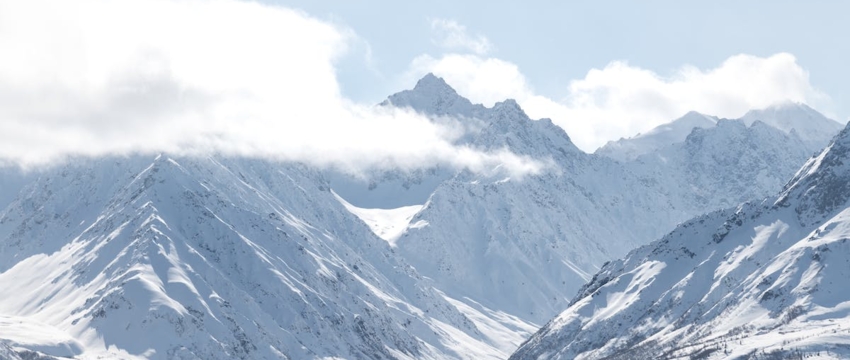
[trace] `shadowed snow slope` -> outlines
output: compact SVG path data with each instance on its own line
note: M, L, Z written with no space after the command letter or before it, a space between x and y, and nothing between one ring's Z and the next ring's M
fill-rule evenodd
M683 142L667 145L627 163L580 151L562 129L547 119L530 120L513 99L486 108L461 97L441 79L428 74L413 89L390 96L383 106L408 106L458 131L456 145L483 150L508 151L548 164L541 174L512 178L498 166L477 172L438 167L408 171L376 171L356 176L286 164L247 159L152 157L80 159L21 178L13 170L0 172L0 191L0 337L0 357L32 357L27 351L81 358L249 358L505 358L543 322L568 306L572 297L602 264L667 233L676 224L695 215L780 191L781 182L806 160L801 139L761 123L720 121L717 126L691 131ZM644 286L670 266L659 262L644 266L633 278ZM625 293L611 299L625 307L638 297ZM810 203L792 199L810 208L821 208L828 200ZM806 219L807 227L821 220Z
M455 299L472 299L492 309L498 309L536 323L542 323L564 308L577 289L606 261L625 255L627 251L663 235L679 222L712 209L728 207L750 199L763 197L780 190L782 183L805 161L807 154L800 141L763 124L746 127L740 122L729 122L707 129L693 130L687 142L666 146L655 155L630 164L623 164L603 156L584 153L573 145L566 133L547 119L530 120L514 101L508 100L489 108L472 104L458 95L441 79L428 75L414 89L390 96L388 103L410 106L432 116L455 116L477 125L463 141L470 146L487 149L508 148L515 153L551 161L547 173L519 179L462 172L443 182L436 188L425 206L410 222L416 227L407 230L396 242L398 251L422 274L434 280L438 287Z
M74 355L80 358L196 358L207 359L322 358L504 358L511 343L518 343L530 328L511 319L509 331L496 320L482 333L468 317L481 311L460 311L455 307L340 204L319 176L306 168L248 160L208 159L174 159L163 156L155 158L104 159L80 162L45 172L0 214L0 287L8 296L0 297L0 320L0 335L16 328L33 329L40 337L5 336L12 346L56 356ZM22 326L12 320L27 318Z
M822 153L808 161L777 196L701 216L684 223L661 240L635 250L623 259L609 263L582 288L566 310L546 325L513 355L512 359L665 359L669 358L732 359L793 358L813 355L843 359L850 357L850 295L846 286L850 272L850 166L846 162L850 153L850 128L845 128Z

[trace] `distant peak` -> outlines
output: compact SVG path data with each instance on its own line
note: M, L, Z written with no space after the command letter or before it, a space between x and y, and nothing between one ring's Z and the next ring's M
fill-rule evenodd
M390 105L400 107L409 107L417 111L433 115L454 115L471 116L478 105L474 105L467 99L461 96L441 78L432 73L428 73L416 83L415 87L411 90L406 90L392 95L381 105Z
M820 115L818 112L806 104L801 102L797 102L789 100L786 100L774 103L762 109L757 109L751 110L744 116L765 116L766 114L787 113L814 113Z
M494 106L494 108L502 108L517 109L521 110L521 108L517 102L513 99L506 99L506 100L499 102L497 102Z
M689 122L694 122L698 123L703 127L707 127L717 122L719 120L715 117L691 110L679 118L673 121L673 123L680 122L680 123Z
M432 73L428 73L422 78L418 81L413 90L419 92L434 92L435 90L439 92L448 92L456 94L456 91L450 86L446 82L443 78L437 76Z
M705 115L699 112L692 110L690 111L688 111L684 116L683 114L682 118L689 117L707 117L707 115Z
M790 100L784 100L775 103L767 107L769 109L773 108L777 109L788 108L798 108L809 109L811 108L804 103Z
M517 118L522 119L529 119L527 115L518 103L513 99L507 99L500 102L495 103L492 109L498 114L503 114L502 117L505 117L505 115L512 120Z

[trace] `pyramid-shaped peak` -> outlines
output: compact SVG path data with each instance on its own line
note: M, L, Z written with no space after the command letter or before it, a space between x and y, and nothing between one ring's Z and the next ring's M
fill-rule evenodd
M441 92L448 92L452 93L457 94L455 90L442 78L437 76L432 73L428 73L422 78L418 81L413 90L421 92L423 91L428 92L432 92L436 91Z
M475 111L484 108L480 105L474 105L467 99L461 96L441 78L432 73L428 73L416 83L415 87L411 90L406 90L392 95L380 105L390 105L398 107L408 107L419 112L432 115L452 115L471 116Z

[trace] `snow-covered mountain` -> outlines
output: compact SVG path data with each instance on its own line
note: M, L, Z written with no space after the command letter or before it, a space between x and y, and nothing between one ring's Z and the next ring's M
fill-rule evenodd
M506 312L536 323L541 323L565 307L574 293L605 261L625 255L627 251L661 236L678 223L703 212L775 193L808 156L799 140L761 123L746 128L739 120L692 132L686 142L667 146L634 162L624 164L600 155L584 153L573 145L566 133L547 119L530 120L514 101L501 102L490 108L474 105L459 96L439 78L427 76L413 89L390 97L391 104L406 104L426 114L467 118L481 122L480 130L468 136L468 145L486 149L508 148L517 153L551 161L551 171L539 176L516 179L462 173L440 184L419 213L410 219L408 229L395 242L398 251L422 274L434 280L438 287L454 298L469 299L482 306Z
M479 173L440 167L411 171L389 170L351 176L331 170L248 159L133 156L128 158L79 159L59 167L24 175L14 171L0 170L0 290L0 300L0 358L29 358L38 354L82 358L505 358L542 323L569 305L570 299L603 263L668 232L677 223L715 207L727 207L755 196L779 191L780 182L805 160L799 139L759 122L748 126L736 121L692 131L683 142L662 146L628 164L578 150L562 129L547 119L530 120L516 102L509 99L490 108L466 100L439 78L428 74L411 89L391 96L381 106L408 106L438 121L458 122L468 131L458 144L481 149L508 150L549 164L543 174L513 179L497 168Z
M802 103L785 102L760 110L751 110L741 118L748 126L755 122L760 121L779 129L789 134L793 132L798 136L808 145L811 152L817 152L827 145L834 135L840 131L844 126Z
M845 359L850 357L850 294L846 286L850 274L850 163L850 130L844 129L822 153L807 162L778 194L767 199L700 216L682 224L662 239L632 252L623 259L606 264L579 292L568 308L539 331L513 355L511 359L785 359L806 357Z
M594 153L622 161L626 161L633 160L642 155L647 154L674 144L684 141L689 134L696 128L701 128L703 129L712 127L719 121L716 117L702 114L694 111L692 111L679 118L669 123L661 125L645 133L637 135L628 139L622 138L616 141L610 141Z
M669 191L669 196L680 199L694 214L732 206L746 200L762 198L777 192L811 154L803 141L793 133L788 134L758 121L747 127L741 120L729 120L721 119L715 126L707 128L695 128L683 142L672 144L623 164L642 178L651 181L666 183L665 190Z
M505 312L533 322L542 322L564 306L569 296L605 261L638 245L641 236L657 236L663 233L659 228L672 226L685 215L671 215L671 211L659 215L652 221L643 221L638 209L671 208L664 200L651 197L642 182L622 166L609 159L586 154L573 145L566 133L547 119L531 121L514 100L499 102L491 108L473 104L459 95L440 78L428 74L412 89L389 97L385 105L408 106L427 115L456 117L476 124L473 131L462 140L466 145L489 150L508 148L513 152L549 162L552 166L544 175L513 180L505 175L484 175L461 172L440 184L419 213L413 217L407 230L395 243L398 252L420 272L434 281L436 286L454 298L466 300L467 305ZM601 229L596 224L620 218L623 222ZM641 189L639 196L627 196L621 189ZM631 239L617 243L601 240L607 238Z
M803 103L784 102L759 110L751 110L739 119L748 127L757 122L761 122L777 129L790 136L797 136L806 146L806 150L810 155L820 150L843 128L842 124L830 119ZM670 145L683 142L694 129L708 129L713 127L719 122L717 117L701 114L693 111L669 123L661 125L646 133L637 135L633 137L609 142L594 153L605 156L624 162L632 161L643 155L656 152Z
M34 179L34 173L25 171L17 167L11 166L4 166L0 165L0 209L3 209L13 201L23 187Z
M341 205L319 173L303 167L242 159L198 159L161 157L144 158L83 160L42 173L0 215L0 340L16 352L34 351L63 357L246 359L287 358L504 358L531 328L522 322L505 317L511 328L491 320L485 329L478 328L469 316L487 317L472 309L460 310Z

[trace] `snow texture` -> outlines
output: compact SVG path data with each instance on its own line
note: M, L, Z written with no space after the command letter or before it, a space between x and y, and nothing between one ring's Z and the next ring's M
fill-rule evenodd
M827 145L834 135L842 129L842 124L826 117L807 105L799 103L786 102L777 104L761 110L751 110L739 119L749 127L758 121L780 130L790 136L798 138L805 144L805 149L808 154L817 152ZM718 124L718 118L694 112L690 112L680 118L670 123L659 126L647 133L637 135L631 138L611 141L596 151L596 154L603 155L624 162L632 161L642 155L655 152L670 145L682 142L689 136L694 129L709 129Z
M632 252L623 259L606 264L571 302L569 307L528 340L511 358L518 359L782 359L800 358L843 359L850 357L850 300L846 286L850 270L850 167L845 163L850 153L850 130L848 126L825 149L806 163L777 196L697 217L682 224L662 239Z
M669 123L661 125L646 133L640 134L627 139L622 139L615 141L610 141L594 153L606 156L621 161L626 161L633 160L642 155L650 153L670 145L682 142L696 128L700 128L704 129L712 127L717 123L718 118L692 111Z
M658 146L626 163L578 150L562 129L547 119L531 120L512 99L487 108L461 97L441 79L429 74L412 89L390 96L381 106L409 106L436 121L454 122L465 130L459 145L486 150L508 150L549 164L543 174L512 179L497 167L479 174L438 167L405 172L400 170L354 175L253 159L212 157L131 156L71 160L65 165L34 172L0 168L0 358L247 359L359 358L378 359L504 359L542 323L569 306L577 290L600 282L592 276L606 262L663 235L680 222L708 210L779 192L783 183L806 160L805 140L761 122L719 121L713 126L691 130L682 141ZM810 228L843 202L807 201L824 189L843 189L840 175L818 175L824 177L807 193L794 192L804 185L788 186L784 196ZM638 287L650 286L673 265L657 261L632 272ZM840 157L822 156L799 173L795 183L806 184L822 165L840 162ZM624 307L640 302L641 296L625 290L611 300ZM610 308L605 319L616 319L619 313Z
M154 159L142 157L83 160L44 173L0 214L0 289L15 296L0 296L0 336L18 346L47 355L83 358L156 358L247 359L344 357L349 358L504 358L532 327L509 318L510 330L495 320L484 333L469 319L487 309L461 311L409 266L338 201L320 175L302 166L275 164L256 160L207 158L197 159L173 158L164 155ZM511 336L514 345L501 343Z

